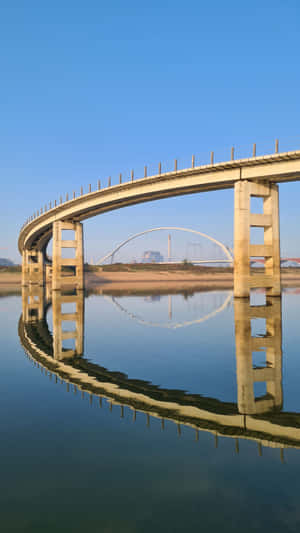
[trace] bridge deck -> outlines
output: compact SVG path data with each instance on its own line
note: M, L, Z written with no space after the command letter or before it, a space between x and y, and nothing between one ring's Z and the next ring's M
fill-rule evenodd
M300 151L295 151L237 160L174 171L138 179L109 187L85 194L60 204L35 217L31 217L21 229L18 244L20 254L25 249L36 247L40 249L44 248L52 236L52 223L58 220L64 220L81 221L105 212L131 205L181 195L230 188L239 180L269 181L278 183L300 179Z

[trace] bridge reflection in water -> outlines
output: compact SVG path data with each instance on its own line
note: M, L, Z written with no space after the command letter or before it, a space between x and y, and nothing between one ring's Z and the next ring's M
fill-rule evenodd
M142 380L132 379L120 372L113 372L87 360L84 356L84 292L78 289L69 294L53 290L52 297L45 287L33 286L22 288L23 312L19 321L19 335L21 344L29 358L44 372L56 381L60 380L67 383L68 391L71 387L74 392L89 393L91 403L94 397L98 397L100 406L103 398L109 401L111 408L114 403L121 406L121 417L126 407L132 410L134 421L137 411L146 413L148 426L152 417L161 418L162 428L166 419L176 423L180 435L182 425L194 428L197 440L200 430L213 433L217 442L218 436L226 436L236 440L236 452L239 450L238 438L256 440L261 455L263 446L279 447L282 459L284 447L300 447L300 414L282 412L282 334L281 299L268 297L264 306L250 306L248 301L238 299L234 301L235 318L236 368L238 396L236 404L181 391L162 388ZM252 335L252 321L257 318L265 319L265 334L258 336ZM266 382L266 393L260 397L255 397L254 385L258 382ZM47 315L51 304L53 312L53 336L50 332ZM261 366L253 365L253 357L257 351L265 360ZM65 344L72 341L72 349ZM72 312L64 307L73 306ZM74 324L73 330L67 324Z

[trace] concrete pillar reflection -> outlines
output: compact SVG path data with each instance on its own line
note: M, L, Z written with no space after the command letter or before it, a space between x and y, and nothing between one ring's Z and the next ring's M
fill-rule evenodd
M38 321L43 320L44 316L45 304L45 292L44 287L36 284L30 284L30 285L22 287L22 308L23 320L25 323Z
M54 359L61 360L82 355L84 350L84 291L78 290L73 294L66 294L60 291L52 291L52 298L53 322L53 353ZM64 345L67 340L72 341L73 347L68 347Z
M266 306L250 306L247 300L235 299L234 303L235 323L236 358L238 401L238 409L241 414L260 414L282 406L282 333L281 302L280 298L267 297ZM266 331L264 336L253 336L251 330L251 320L262 317L266 322ZM255 382L266 382L266 394L261 397L255 398L254 386ZM265 361L260 367L253 366L253 356L254 352L262 352L262 358L265 353Z

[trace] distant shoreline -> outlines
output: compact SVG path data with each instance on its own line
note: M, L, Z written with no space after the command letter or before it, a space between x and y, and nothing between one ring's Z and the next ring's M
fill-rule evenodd
M183 289L194 286L202 289L229 289L233 288L233 273L232 268L198 267L189 264L171 265L149 265L109 265L105 267L101 267L87 266L85 272L85 288L88 290L96 289L101 289L100 292L105 292L108 288L117 290L121 290L125 289L138 291L143 288L156 290L175 289L181 288ZM21 276L20 267L15 267L3 268L0 269L0 288L1 292L6 291L12 292L21 287ZM300 269L292 268L284 268L281 270L282 282L282 287L300 287Z

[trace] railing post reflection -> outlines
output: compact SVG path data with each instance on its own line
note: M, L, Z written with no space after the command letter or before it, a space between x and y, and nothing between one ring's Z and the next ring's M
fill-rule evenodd
M282 406L282 331L281 298L266 296L266 306L251 306L248 300L240 299L234 299L235 326L236 356L238 399L238 409L241 414L260 414ZM265 319L266 326L264 335L253 337L251 329L251 320L258 318ZM266 395L255 398L254 386L255 382L266 382ZM255 352L265 353L265 361L263 365L256 367L253 363L253 356Z
M53 355L54 359L60 360L82 355L84 350L84 290L77 290L70 294L55 290L52 293L53 327ZM64 346L64 341L73 340L73 348L68 348ZM74 328L70 329L69 328L71 324L74 324ZM72 307L72 309L63 309L66 307Z

